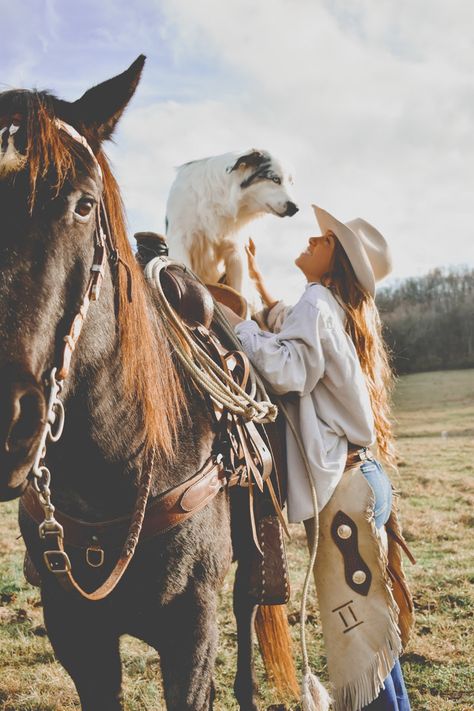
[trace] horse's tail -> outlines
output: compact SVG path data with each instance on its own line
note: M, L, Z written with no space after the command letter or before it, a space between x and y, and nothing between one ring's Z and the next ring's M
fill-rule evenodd
M292 650L292 643L285 605L262 605L258 607L255 619L255 625L260 649L267 675L271 683L273 683L278 693L288 701L298 699L300 692Z

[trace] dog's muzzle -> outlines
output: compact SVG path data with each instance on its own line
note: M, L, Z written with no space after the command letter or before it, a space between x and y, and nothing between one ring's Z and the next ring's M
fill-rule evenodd
M284 214L284 216L293 216L299 210L298 206L294 203L290 201L289 200L286 204L286 210Z

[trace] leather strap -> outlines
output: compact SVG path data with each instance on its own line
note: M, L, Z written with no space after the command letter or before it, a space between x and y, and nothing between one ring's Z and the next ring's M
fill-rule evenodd
M189 518L213 499L225 484L222 464L210 458L192 478L160 496L147 507L139 540L143 541L164 533ZM96 523L92 523L73 518L56 510L56 520L63 528L66 545L87 550L118 549L122 546L130 527L130 517L124 517ZM72 575L70 561L63 544L63 537L54 531L50 534L46 533L47 549L44 553L44 558L47 568L56 575L63 588L77 591L88 600L100 600L107 596L117 584L128 566L130 558L125 554L120 557L113 571L104 583L92 593L88 593L81 588ZM40 523L45 515L32 487L28 487L20 501L20 506L36 523Z
M374 459L372 452L368 448L355 445L349 442L348 445L348 451L345 469L350 468L357 466L360 466L360 463L365 461Z
M105 246L101 238L100 243L95 246L93 261L89 280L81 305L72 322L69 332L64 338L64 346L62 357L57 376L58 380L64 380L67 376L69 372L71 360L79 338L91 302L98 299L100 292L101 283L103 279L106 259Z
M147 507L140 537L140 543L163 533L186 520L213 498L223 486L222 465L209 459L201 469L189 480L175 487L151 502ZM120 549L130 526L130 516L92 523L72 517L56 509L55 516L57 520L63 527L66 544L78 548L86 549L96 542L104 549ZM20 499L20 504L25 512L35 521L39 523L44 519L43 509L33 488L30 485Z
M358 531L357 526L351 517L341 510L339 510L334 517L331 526L331 535L344 560L344 572L346 584L355 592L365 596L368 594L372 579L372 574L366 563L360 555L358 541Z

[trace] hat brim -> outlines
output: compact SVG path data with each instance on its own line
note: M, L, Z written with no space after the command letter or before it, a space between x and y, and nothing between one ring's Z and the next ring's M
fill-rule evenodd
M322 233L329 231L333 232L341 244L350 261L356 276L362 287L373 297L375 296L375 277L370 262L358 236L346 225L325 210L315 205L312 205L316 218Z

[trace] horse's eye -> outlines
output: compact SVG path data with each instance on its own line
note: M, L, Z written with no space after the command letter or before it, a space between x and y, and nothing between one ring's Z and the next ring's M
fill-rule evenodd
M89 216L95 204L93 200L85 197L80 199L76 205L75 210L76 214L81 217L85 217Z
M281 184L281 178L277 176L273 176L272 179L273 182L279 185Z

